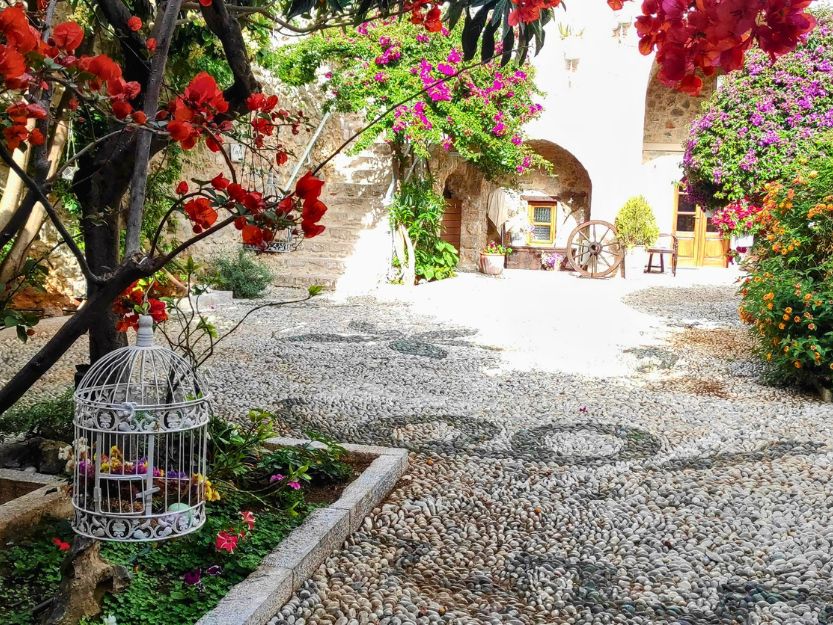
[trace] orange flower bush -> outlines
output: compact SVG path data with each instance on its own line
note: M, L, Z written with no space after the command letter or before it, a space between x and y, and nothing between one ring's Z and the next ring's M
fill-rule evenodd
M833 186L833 157L818 156L788 183L772 183L767 186L763 209L758 218L763 234L756 243L750 273L742 287L741 320L750 326L758 340L761 354L781 381L833 389L833 197L829 194Z

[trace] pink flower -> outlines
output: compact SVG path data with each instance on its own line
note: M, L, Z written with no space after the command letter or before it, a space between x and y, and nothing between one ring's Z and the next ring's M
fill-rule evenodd
M215 541L215 548L220 551L225 551L232 554L237 546L240 537L236 534L233 534L226 530L218 532Z
M255 516L253 512L249 511L241 511L241 516L242 520L248 527L251 532L254 528L255 524Z
M298 490L302 487L298 481L292 481L288 483L288 486L294 490Z
M426 35L422 33L419 33L416 38L419 43L428 43L431 39Z
M504 122L497 122L493 127L491 131L495 136L500 136L504 134L506 129Z
M442 146L445 151L450 151L453 146L453 143L451 138L447 138L443 140Z
M380 72L377 72L374 76L374 80L377 82L381 83L386 81L386 77L384 73Z
M458 63L463 59L459 52L455 47L450 52L446 60L451 63Z
M518 135L514 135L511 139L511 141L514 145L519 146L522 144L522 138Z
M281 481L285 479L285 476L281 474L275 474L270 477L270 478L269 482L272 483Z
M456 71L451 65L444 63L439 63L437 66L438 71L443 74L447 76L455 75Z

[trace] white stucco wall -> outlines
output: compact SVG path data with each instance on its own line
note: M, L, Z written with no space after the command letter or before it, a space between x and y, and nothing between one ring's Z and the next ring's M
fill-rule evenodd
M529 138L551 141L570 151L586 167L592 182L591 218L611 220L629 197L640 193L648 197L663 231L669 230L673 205L673 181L679 178L680 155L665 156L643 166L643 140L646 92L654 59L641 55L637 48L637 39L632 25L622 41L613 35L620 18L603 2L573 2L566 11L557 10L557 21L548 27L546 44L534 61L537 83L546 94L541 101L544 107L542 116L528 126ZM561 38L558 27L559 22L583 33L577 44L568 44ZM575 71L568 70L564 54L569 45L575 45L580 55Z

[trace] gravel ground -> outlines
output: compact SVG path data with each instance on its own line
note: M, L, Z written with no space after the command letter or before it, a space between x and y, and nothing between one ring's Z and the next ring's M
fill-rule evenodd
M453 324L408 302L358 299L263 310L226 344L210 364L221 412L237 416L253 405L275 410L292 436L312 427L346 441L403 446L412 450L410 470L387 500L271 621L275 624L440 623L589 624L833 624L833 491L829 486L833 471L833 409L809 396L759 385L760 368L748 357L749 341L736 321L733 285L651 288L617 295L604 328L583 323L565 306L548 315L554 327L569 322L578 339L587 334L600 362L620 362L621 376L572 375L557 349L548 351L553 367L515 368L524 346L511 350L478 330L478 307L457 311ZM647 320L644 344L618 339L629 330L618 324L639 314ZM3 339L1 377L24 356L20 348ZM39 384L37 393L58 387L71 376L68 367ZM529 345L552 329L543 322L525 328ZM222 319L239 317L247 308L238 305L223 312ZM581 289L607 289L613 282L583 283ZM480 281L477 288L502 289L505 285ZM534 296L516 306L536 306Z

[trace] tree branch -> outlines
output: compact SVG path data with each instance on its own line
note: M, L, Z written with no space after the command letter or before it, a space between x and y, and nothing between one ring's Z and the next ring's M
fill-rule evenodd
M209 29L217 36L221 43L228 63L234 77L234 83L224 91L224 97L229 102L230 110L239 113L245 111L245 100L251 93L260 91L260 85L254 76L249 59L246 54L246 46L239 23L229 12L225 4L219 0L214 0L210 6L200 6L204 18Z
M139 134L136 141L135 156L126 226L125 256L140 249L140 239L146 193L152 134L149 130L139 129ZM157 49L152 59L150 72L143 102L143 110L148 119L155 119L159 103L159 96L163 81L169 50L182 0L168 0L161 18L155 26L154 32L157 36Z

